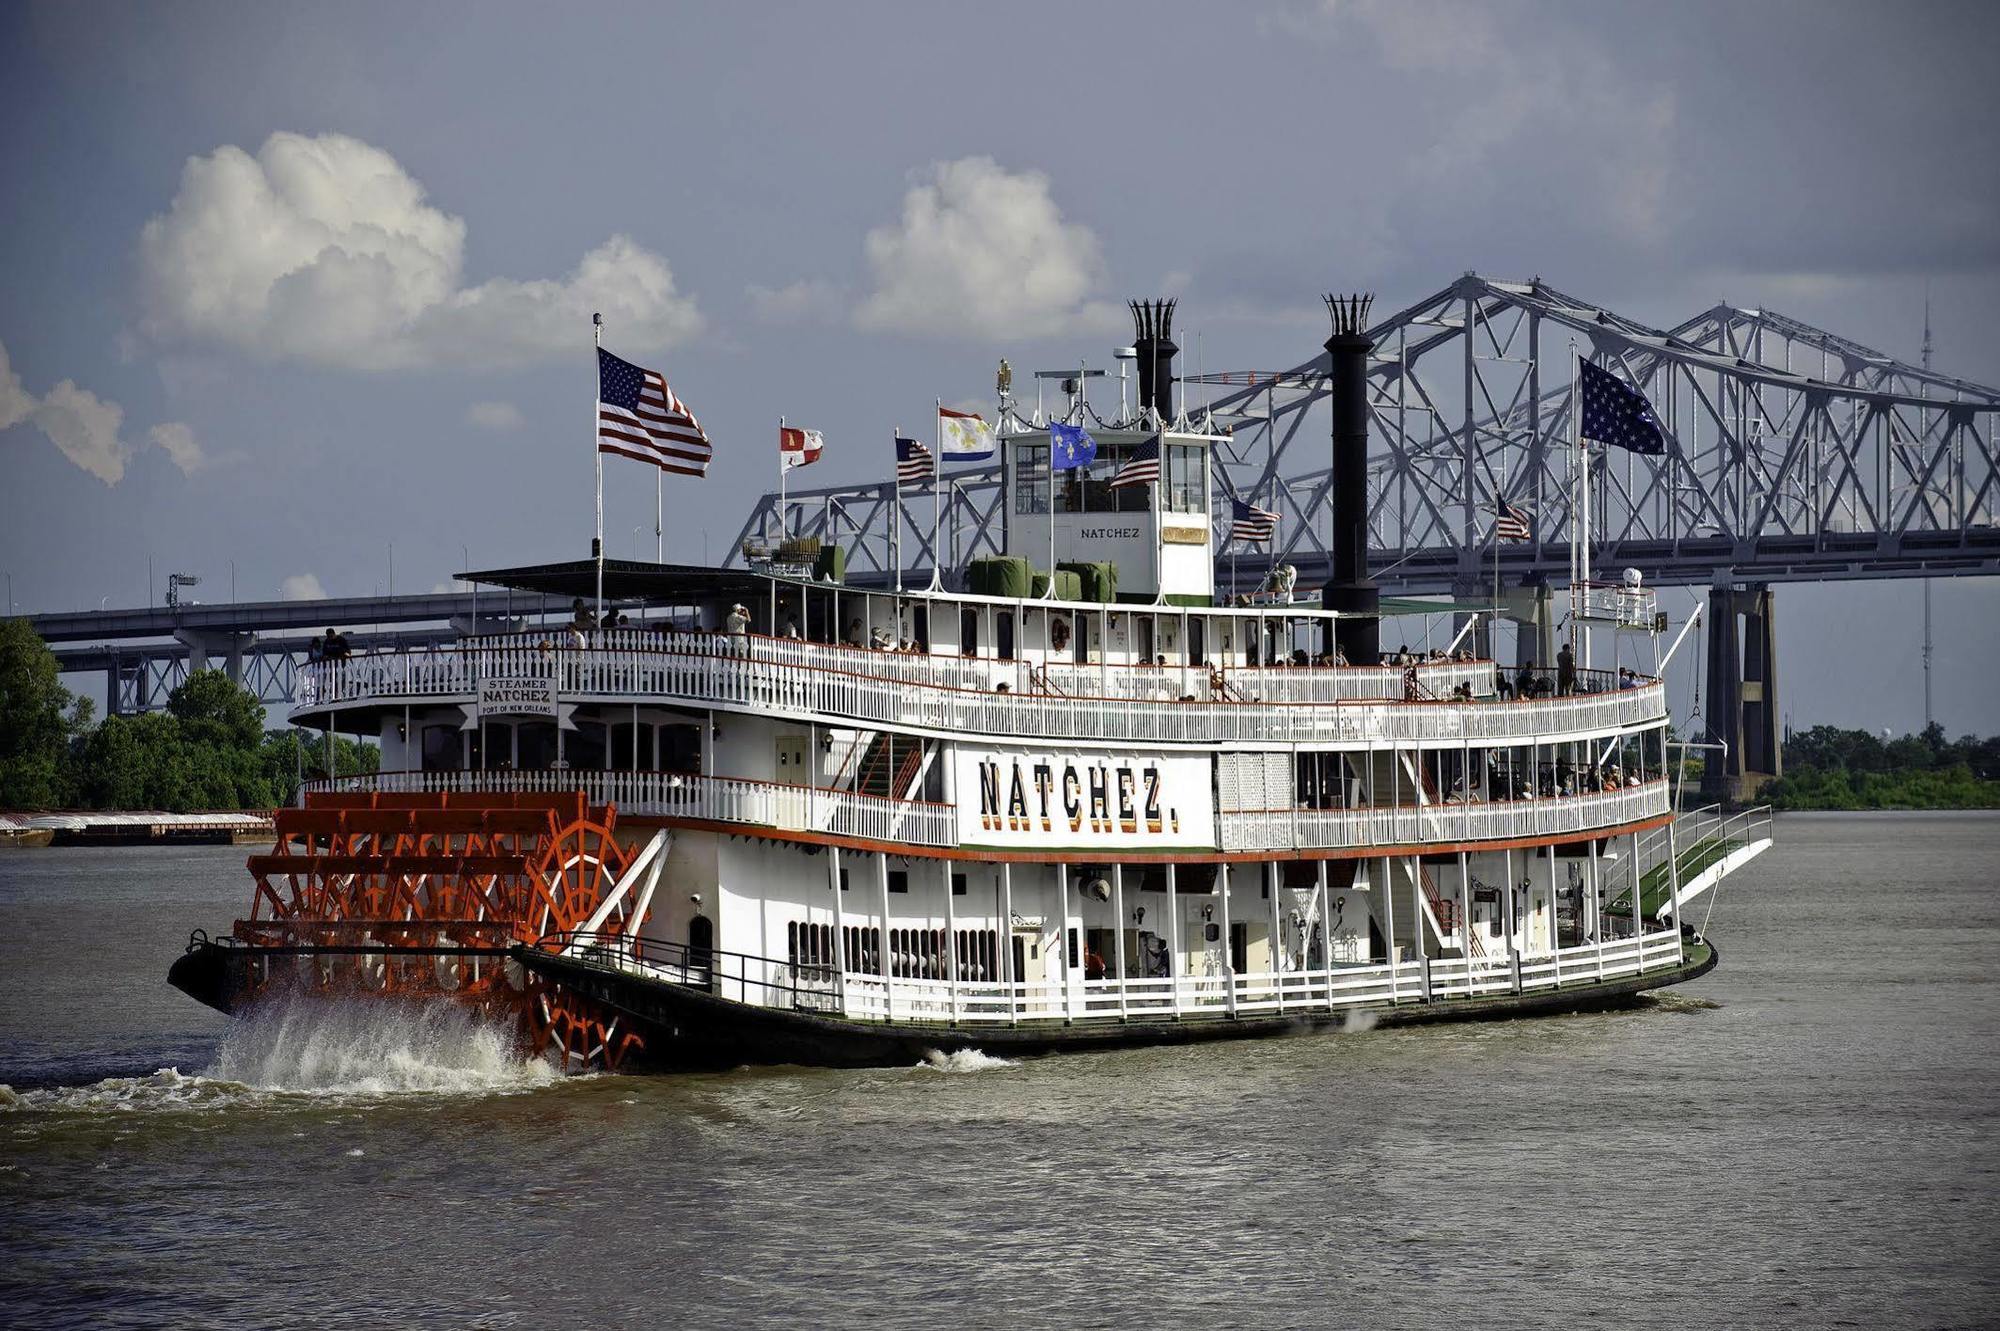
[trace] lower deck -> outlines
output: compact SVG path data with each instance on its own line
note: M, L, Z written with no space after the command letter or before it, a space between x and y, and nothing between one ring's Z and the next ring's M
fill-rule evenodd
M612 1009L642 1032L651 1062L700 1066L784 1062L830 1065L880 1064L973 1048L1016 1054L1269 1036L1329 1028L1499 1018L1610 1007L1644 991L1697 978L1717 964L1713 946L1679 930L1490 964L1477 959L1334 967L1318 972L1235 975L1218 982L1085 981L1080 993L1031 984L999 985L901 981L788 967L769 980L751 980L751 973L772 974L759 959L652 949L628 939L581 939L562 952L521 949L522 962L551 980Z

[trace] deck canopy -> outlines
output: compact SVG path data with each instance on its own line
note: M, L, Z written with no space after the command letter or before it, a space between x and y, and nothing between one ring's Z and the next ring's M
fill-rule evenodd
M603 594L607 600L664 603L690 603L728 597L746 597L768 591L768 580L746 571L708 568L700 566L606 559L603 566ZM594 599L597 594L598 564L592 559L459 573L458 578L482 585L503 587L552 597Z

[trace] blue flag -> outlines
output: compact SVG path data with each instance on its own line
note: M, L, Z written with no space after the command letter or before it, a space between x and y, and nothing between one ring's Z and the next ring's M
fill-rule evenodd
M1648 399L1608 371L1585 360L1579 364L1582 411L1580 436L1643 454L1664 454L1666 447L1664 433Z
M1087 466L1095 459L1097 446L1096 442L1083 426L1050 422L1052 469L1061 470Z

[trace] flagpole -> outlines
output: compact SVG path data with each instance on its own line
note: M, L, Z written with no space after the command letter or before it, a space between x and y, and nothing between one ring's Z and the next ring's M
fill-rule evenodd
M656 467L656 563L663 563L663 485L664 469Z
M933 577L931 581L931 590L939 590L942 586L942 560L940 551L941 505L943 448L942 443L942 406L940 398L935 400L937 409L934 413L934 439L936 451L934 459L933 492L933 527L931 548L933 559Z
M592 410L592 433L595 462L595 534L593 542L596 570L595 584L596 616L599 623L603 621L604 603L604 532L603 509L603 451L597 444L600 429L601 403L602 398L601 371L597 353L601 350L602 314L593 313L594 365L599 383Z
M898 457L896 470L893 474L891 496L892 518L892 549L896 575L895 582L897 593L903 592L903 567L901 557L901 529L902 525L900 459ZM896 449L896 441L900 439L900 425L893 427L892 438L892 452Z
M1581 643L1581 622L1578 610L1581 604L1582 583L1587 577L1587 554L1584 548L1588 538L1587 486L1583 482L1585 457L1581 429L1581 355L1573 338L1570 344L1572 360L1571 398L1572 486L1571 509L1572 536L1570 557L1571 579L1570 642L1574 652Z
M786 495L786 487L788 467L784 447L785 416L781 414L779 422L780 434L779 460L780 466L780 498L778 514L780 521L779 539L781 543L787 539Z

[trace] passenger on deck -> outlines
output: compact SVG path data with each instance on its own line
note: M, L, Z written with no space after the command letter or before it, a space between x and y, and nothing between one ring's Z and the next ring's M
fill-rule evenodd
M856 648L860 648L866 646L866 636L862 620L857 618L850 621L844 640L846 645Z
M750 614L745 606L739 603L733 605L724 622L725 632L729 635L731 654L746 659L750 653L749 646Z
M1557 692L1564 697L1575 693L1576 679L1576 668L1574 654L1569 644L1565 643L1559 651L1557 661Z
M782 632L783 637L790 640L801 640L801 634L796 615L788 613L785 617Z
M1496 695L1504 700L1513 698L1514 691L1503 669L1496 665L1494 679Z
M580 630L588 630L596 627L596 617L581 597L573 598L571 627Z

